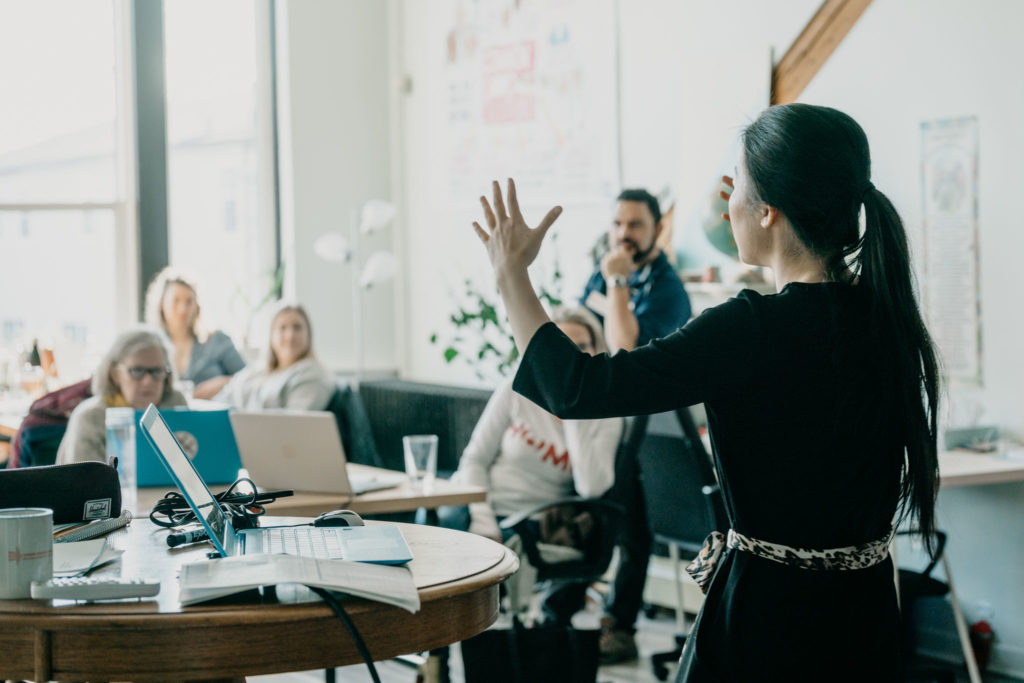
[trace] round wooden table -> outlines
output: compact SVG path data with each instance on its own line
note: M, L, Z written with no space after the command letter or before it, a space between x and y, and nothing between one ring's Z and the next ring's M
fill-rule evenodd
M0 679L117 681L230 679L253 675L344 666L362 661L342 623L316 595L301 586L279 586L274 597L246 595L231 602L183 607L179 604L177 573L182 564L203 559L213 548L208 543L173 550L166 547L166 532L144 518L109 536L111 545L126 551L120 561L93 574L160 578L162 587L157 599L91 603L26 600L0 602ZM490 626L498 615L498 584L518 570L518 558L504 546L475 535L427 526L400 524L415 559L408 564L420 593L421 609L414 615L400 608L360 599L346 599L344 604L376 661L431 649L469 638ZM277 517L267 523L295 521Z

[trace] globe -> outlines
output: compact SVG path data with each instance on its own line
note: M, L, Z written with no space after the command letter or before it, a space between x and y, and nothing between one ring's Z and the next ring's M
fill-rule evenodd
M707 214L702 222L703 232L712 246L718 251L735 260L739 261L739 253L730 222L721 217L721 214L728 211L728 202L720 197L717 188L711 195Z

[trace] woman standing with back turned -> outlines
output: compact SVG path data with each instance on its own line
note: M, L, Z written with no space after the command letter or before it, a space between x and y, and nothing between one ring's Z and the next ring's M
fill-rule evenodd
M938 470L935 439L938 384L935 355L914 298L906 234L892 203L871 184L868 143L861 127L848 116L831 108L794 104L768 108L745 131L735 179L722 179L732 188L728 213L743 262L772 268L779 293L765 297L748 290L704 313L671 335L631 352L591 357L578 351L548 320L534 293L526 270L561 208L552 209L536 229L527 228L510 180L507 212L498 184L494 186L493 208L481 197L487 226L474 225L490 256L519 348L526 349L513 388L554 414L569 419L652 413L705 402L718 473L730 518L731 531L681 661L677 681L894 681L900 678L898 610L888 543L894 520L910 519L931 549ZM858 223L861 206L866 217L863 234Z

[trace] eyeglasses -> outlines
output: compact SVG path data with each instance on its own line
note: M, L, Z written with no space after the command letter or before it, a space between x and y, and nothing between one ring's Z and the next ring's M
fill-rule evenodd
M164 379L170 374L170 370L165 367L140 367L136 366L130 367L122 365L124 369L133 380L140 381L147 375L156 381L160 381Z

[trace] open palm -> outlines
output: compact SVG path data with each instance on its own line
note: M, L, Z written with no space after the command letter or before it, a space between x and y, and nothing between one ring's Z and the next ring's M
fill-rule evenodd
M474 221L473 226L478 236L484 244L493 267L496 272L528 267L536 258L546 232L563 210L558 206L552 208L535 228L530 228L526 223L519 206L514 181L509 178L507 191L508 211L503 200L500 184L496 181L492 181L493 208L484 195L480 197L487 229Z

